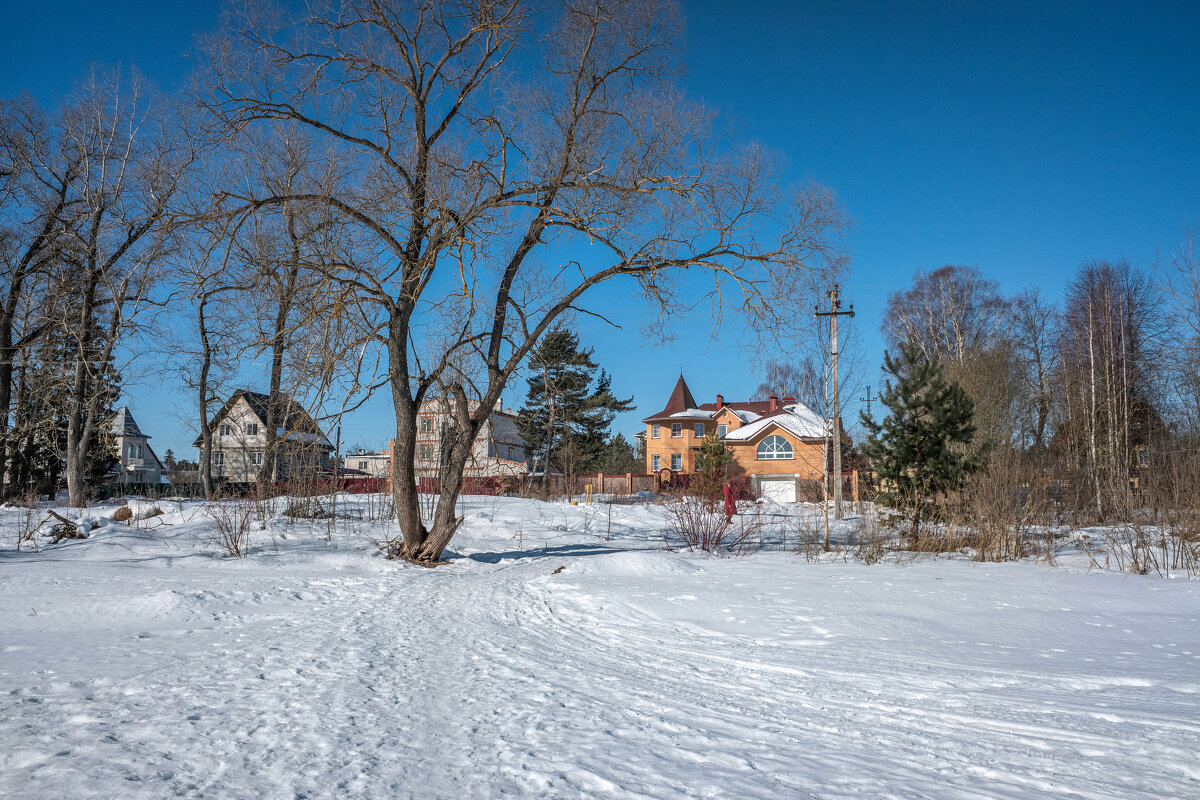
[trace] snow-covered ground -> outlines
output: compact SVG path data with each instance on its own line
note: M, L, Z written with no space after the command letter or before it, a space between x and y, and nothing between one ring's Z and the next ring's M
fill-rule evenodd
M101 526L89 539L15 553L18 511L0 508L0 796L27 798L451 798L544 797L1200 798L1200 583L1026 563L984 564L942 558L864 565L841 557L816 563L779 549L728 559L663 550L661 508L629 505L609 508L473 497L449 565L426 569L384 560L373 543L395 529L380 523L270 520L245 560L220 557L210 539L214 527L199 503L161 504L166 514L139 526Z

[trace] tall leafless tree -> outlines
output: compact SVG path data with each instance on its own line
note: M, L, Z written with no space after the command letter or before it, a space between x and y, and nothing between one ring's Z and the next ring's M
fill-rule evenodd
M299 15L246 4L232 6L227 28L208 47L212 72L209 109L232 130L300 124L336 145L348 177L328 192L227 196L227 208L245 213L295 202L320 203L356 225L377 256L369 269L344 270L336 277L378 308L396 418L394 492L403 543L397 554L423 563L436 561L460 524L454 509L475 437L528 352L561 314L579 307L589 289L612 279L629 278L659 309L674 307L682 271L692 268L707 272L725 303L765 325L792 312L797 278L828 255L845 218L830 192L814 185L790 192L776 186L771 161L757 149L721 152L712 114L684 98L674 82L681 28L675 4L652 0L560 0L543 14L521 0L465 0L461 2L350 0L334 8L321 4ZM465 354L479 361L479 403L469 403L469 386L450 385L452 437L431 526L421 519L414 475L417 410L454 360Z
M86 494L85 466L86 454L105 422L99 393L93 390L101 370L111 368L118 343L131 332L138 316L150 305L149 292L173 243L166 223L172 199L198 153L186 113L164 96L150 91L136 75L125 81L117 74L94 73L78 87L73 103L64 111L58 138L63 161L79 163L68 190L68 199L78 204L66 242L55 268L69 274L77 301L73 308L74 319L65 322L74 339L73 381L69 391L68 429L65 468L70 504L83 507Z

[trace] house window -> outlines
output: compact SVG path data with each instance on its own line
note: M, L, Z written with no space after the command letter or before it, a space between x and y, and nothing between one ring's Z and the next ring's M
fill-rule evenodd
M705 427L704 423L694 423L694 433L697 438L704 438L705 434Z
M724 438L727 433L727 424L719 424L717 427L717 434L719 438Z
M262 465L263 461L263 452L252 452L250 455L250 460L252 465L257 467Z
M672 423L671 428L671 434L672 438L682 438L682 423Z
M1148 448L1144 446L1140 446L1136 448L1135 455L1137 467L1144 468L1149 466Z
M212 465L216 467L221 467L224 463L224 455L225 455L223 451L218 451L213 453L212 454Z
M358 461L358 469L361 471L367 471L368 467L368 461Z
M422 445L420 448L420 460L427 461L431 459L431 447L428 445Z
M677 471L682 470L682 454L671 454L671 469Z
M245 423L244 428L245 432L247 436L257 436L258 434L259 427L258 423Z
M758 447L756 456L757 460L772 460L793 459L793 449L790 443L782 437L777 435L773 435L763 440Z
M219 428L218 432L220 436L231 436L233 432L232 424L219 424Z
M432 433L432 419L428 417L423 417L420 421L420 433Z
M660 425L654 423L651 427L651 438L657 439L660 438Z
M652 471L655 472L660 469L660 455L655 454L651 456Z

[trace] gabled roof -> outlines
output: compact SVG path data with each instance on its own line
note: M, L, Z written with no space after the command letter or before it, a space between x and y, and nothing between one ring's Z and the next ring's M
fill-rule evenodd
M116 436L132 436L150 438L141 431L127 406L123 406L116 413L112 421L111 430L112 434Z
M315 442L331 450L334 449L317 424L299 403L290 397L285 397L281 412L284 423L281 427L281 438L293 441ZM260 423L265 426L268 414L269 395L238 388L212 419L210 425L215 427L228 415L239 399L243 399ZM202 439L198 436L192 446L199 447Z
M822 439L829 435L828 421L800 403L794 403L767 414L754 421L727 434L726 441L747 441L752 440L773 426L777 426L800 439Z

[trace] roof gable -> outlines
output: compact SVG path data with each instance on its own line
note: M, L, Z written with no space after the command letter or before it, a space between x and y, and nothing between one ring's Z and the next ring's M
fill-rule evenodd
M317 439L323 444L333 449L327 438L305 409L293 398L285 396L280 411L283 417L280 427L285 431L284 438L298 437L306 441ZM268 414L269 395L238 388L210 420L210 426L214 428L227 417L239 401L243 401L259 422L265 427ZM202 439L198 436L193 446L199 447Z
M726 440L734 442L747 442L753 440L770 429L777 427L795 437L802 439L823 439L827 437L829 428L827 420L819 416L802 404L796 403L766 415L726 435Z
M116 436L130 436L135 437L150 438L141 431L127 406L123 406L115 414L111 427L112 434Z

